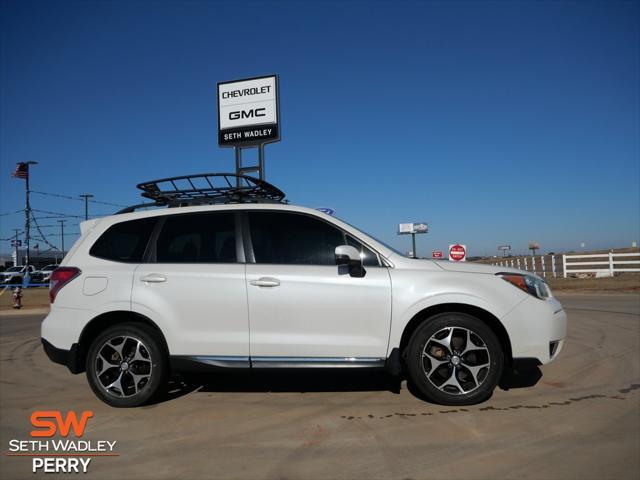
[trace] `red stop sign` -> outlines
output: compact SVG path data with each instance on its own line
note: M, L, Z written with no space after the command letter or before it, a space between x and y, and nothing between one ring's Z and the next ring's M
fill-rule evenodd
M456 244L455 245L451 245L449 251L449 258L454 261L461 261L465 259L466 255L466 249L464 245Z

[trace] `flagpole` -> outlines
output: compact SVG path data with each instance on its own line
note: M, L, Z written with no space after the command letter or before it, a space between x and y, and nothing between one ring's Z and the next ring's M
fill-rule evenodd
M25 185L26 189L25 217L25 244L26 248L25 265L30 265L30 219L31 215L30 200L30 189L29 185L30 179L29 165L34 165L38 163L34 161L29 161L24 163L27 165L27 172Z

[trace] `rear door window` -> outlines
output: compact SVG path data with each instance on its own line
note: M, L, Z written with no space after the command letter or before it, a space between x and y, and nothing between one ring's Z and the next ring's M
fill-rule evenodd
M235 228L235 216L233 212L207 212L207 213L173 215L167 217L157 241L156 259L157 263L233 263L237 262Z
M113 225L106 230L92 246L89 253L95 257L122 262L130 262L137 263L141 262L150 236L157 221L156 217L121 222Z

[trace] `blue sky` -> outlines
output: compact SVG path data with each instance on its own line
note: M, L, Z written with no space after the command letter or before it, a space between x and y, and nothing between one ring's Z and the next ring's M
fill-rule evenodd
M38 160L32 171L32 189L74 196L88 191L102 201L125 204L139 202L135 183L168 175L233 170L233 151L217 147L216 82L274 73L280 74L282 141L266 147L267 179L282 188L294 204L335 207L338 216L407 251L410 239L395 235L397 222L428 221L431 232L418 238L418 253L466 242L470 255L495 254L498 244L511 244L515 252L526 251L527 241L539 241L543 251L577 250L581 241L594 248L628 246L640 237L640 7L638 2L301 2L111 1L38 2L4 0L0 2L0 214L23 208L23 181L9 177L17 161ZM33 208L82 216L83 203L33 194ZM24 221L20 215L0 215L0 238L5 238ZM114 207L91 205L92 214L110 214ZM58 228L46 228L56 245ZM56 224L55 219L42 219L40 224ZM68 231L79 231L71 218ZM2 242L0 250L9 251L9 242Z

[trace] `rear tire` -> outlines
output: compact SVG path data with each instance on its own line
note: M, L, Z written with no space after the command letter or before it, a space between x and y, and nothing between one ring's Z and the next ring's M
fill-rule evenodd
M468 405L482 402L490 398L501 376L504 360L502 348L495 334L483 321L464 313L443 313L427 319L415 330L408 345L406 361L410 379L421 395L431 402L446 405Z
M124 408L141 406L151 401L166 388L168 368L167 355L163 345L156 332L145 325L134 323L121 323L108 328L96 337L89 349L86 362L86 373L89 384L97 397L110 406Z

